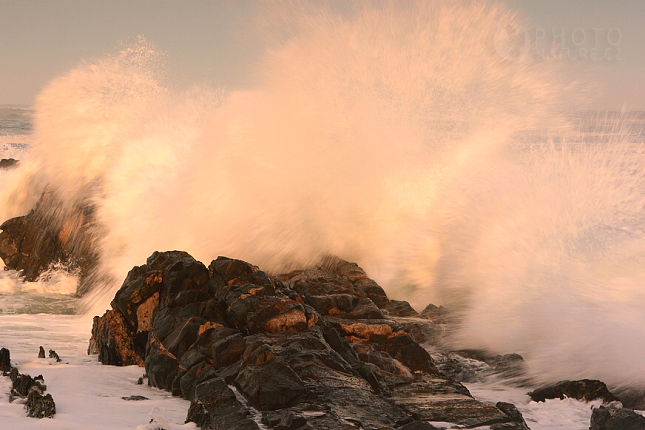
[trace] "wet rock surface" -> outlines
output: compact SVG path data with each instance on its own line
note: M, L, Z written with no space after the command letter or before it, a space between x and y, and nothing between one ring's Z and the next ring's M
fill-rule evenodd
M28 417L39 418L52 418L56 413L56 408L55 403L51 394L45 394L47 387L41 374L33 378L27 374L20 374L17 368L11 366L10 361L10 351L4 347L0 351L0 366L2 366L3 376L8 376L12 382L12 386L9 397L10 402L20 398L25 400L25 407Z
M93 219L93 211L90 205L78 205L70 208L64 207L51 192L45 191L37 205L28 214L10 219L0 225L0 257L4 262L6 270L18 270L26 281L36 281L44 272L53 267L64 267L71 271L79 273L80 279L77 292L80 296L89 290L92 269L96 266L98 257L93 248L93 241L91 232Z
M599 399L606 403L614 402L619 400L615 395L611 393L603 382L596 380L583 379L575 381L561 381L554 385L538 389L528 393L529 397L534 401L541 402L547 399L553 399L557 398L562 399L566 397L579 400L590 401Z
M330 258L315 268L272 277L246 262L220 257L206 266L183 251L155 252L145 264L132 269L111 304L112 309L94 320L89 352L98 353L101 363L122 365L137 364L145 366L149 384L192 401L186 418L204 429L258 429L258 420L271 429L367 429L432 428L427 421L445 421L469 427L503 425L497 428L524 429L520 413L505 406L488 405L475 400L464 386L439 372L432 358L401 321L386 317L400 309L407 313L407 306L390 302L382 289L355 264Z
M645 430L645 417L637 413L630 409L623 408L621 402L612 402L607 407L603 406L593 409L590 421L590 430Z

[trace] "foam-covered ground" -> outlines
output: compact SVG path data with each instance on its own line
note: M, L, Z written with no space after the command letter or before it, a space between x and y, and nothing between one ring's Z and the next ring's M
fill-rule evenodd
M197 429L193 423L184 424L189 402L172 396L167 392L136 383L138 378L144 373L144 369L136 366L118 367L101 365L95 356L88 356L86 351L91 328L91 318L83 316L40 314L0 314L0 347L10 348L12 364L18 367L19 371L34 376L42 374L49 393L53 396L58 411L54 418L36 419L27 417L23 406L19 401L9 402L10 381L8 377L0 377L0 428L28 430L35 429L98 430L128 429L145 430L150 429L151 414L164 429ZM54 349L63 360L57 364L53 358L38 359L38 350L41 345L47 350ZM136 401L126 401L121 398L133 395L145 396L150 400Z

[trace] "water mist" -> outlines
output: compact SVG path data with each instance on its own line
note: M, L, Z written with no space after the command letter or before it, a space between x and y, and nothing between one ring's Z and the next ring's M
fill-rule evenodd
M36 125L30 152L3 196L5 217L26 212L47 183L70 204L83 200L95 205L102 274L116 280L87 299L101 313L129 269L157 250L183 249L205 263L221 255L247 260L273 273L314 264L329 253L359 263L395 298L408 300L419 309L431 302L457 308L462 322L454 340L458 346L524 354L534 374L546 380L581 377L600 378L614 384L643 383L645 341L639 340L645 318L641 288L643 276L643 153L639 148L619 140L583 146L573 138L550 142L546 138L532 146L517 141L519 132L543 126L571 132L563 112L584 107L571 101L587 98L568 82L562 82L558 64L506 58L496 51L494 40L500 28L520 22L514 13L494 3L368 2L341 9L312 5L297 11L271 3L256 31L284 35L270 42L254 73L257 84L249 90L175 89L163 76L163 55L145 39L103 59L88 60L52 82L41 92L36 105Z

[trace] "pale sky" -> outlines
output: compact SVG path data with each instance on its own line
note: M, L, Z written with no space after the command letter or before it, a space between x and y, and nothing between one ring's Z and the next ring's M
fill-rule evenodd
M37 93L53 78L67 71L84 58L91 58L114 52L120 42L133 42L141 34L167 53L170 72L185 84L206 82L231 88L243 87L249 84L248 70L258 61L263 45L252 34L253 15L258 11L253 1L143 0L0 0L0 104L32 104ZM567 73L593 80L597 85L597 108L619 108L625 105L630 108L645 109L645 1L606 0L602 1L523 0L506 2L528 22L522 30L531 54L538 59L543 53L534 51L539 42L547 48L557 45L567 56L556 60L565 62Z

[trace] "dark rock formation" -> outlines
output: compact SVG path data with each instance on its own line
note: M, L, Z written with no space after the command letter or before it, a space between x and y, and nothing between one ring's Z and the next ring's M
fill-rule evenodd
M541 388L528 393L529 397L534 401L545 401L545 399L554 399L556 398L563 399L567 397L579 400L590 401L600 399L605 403L608 403L619 400L616 396L611 393L602 381L584 379L575 381L562 381L553 386Z
M41 346L40 345L39 350L38 358L46 358L45 351L43 347Z
M9 373L12 367L10 361L10 352L7 348L3 348L1 349L0 350L0 371L4 373Z
M56 406L51 394L44 395L40 390L32 388L29 392L25 406L29 417L38 418L52 418L56 412Z
M121 365L144 364L149 384L192 401L186 418L204 429L259 429L255 419L260 415L263 423L272 429L318 429L363 428L398 429L407 424L430 428L426 421L446 421L469 427L501 425L509 429L525 429L510 408L483 404L473 399L465 387L439 373L431 357L399 322L385 317L384 311L390 303L382 289L355 264L329 258L319 267L272 278L246 262L220 257L205 266L183 251L153 253L144 265L132 268L111 304L112 309L94 320L89 351L98 353L100 362Z
M0 169L9 169L13 168L18 167L19 163L19 161L15 159L11 158L7 158L9 159L1 159L0 162Z
M53 266L65 267L80 274L78 294L84 294L89 288L89 276L97 261L97 255L94 250L91 229L93 216L91 207L87 205L80 205L69 208L63 206L51 192L45 192L36 206L26 215L7 220L0 227L0 256L5 264L5 270L19 270L26 281L35 281L44 272Z
M394 317L420 317L419 313L415 311L407 301L391 300L382 308L387 311L388 315Z
M12 387L10 392L9 401L11 402L17 398L26 398L25 405L28 417L38 418L53 417L56 412L55 404L51 394L44 394L47 388L44 382L42 375L39 375L34 378L26 374L20 374L16 368L9 365L9 369L8 374L12 382ZM2 348L0 351L0 355L6 356L7 364L9 361L9 350ZM5 375L8 373L3 370Z
M60 362L62 361L58 354L53 350L51 348L49 351L49 358L53 358L57 361L55 362Z
M645 417L629 409L623 408L620 402L609 403L608 407L602 406L593 409L592 415L590 421L590 430L645 430Z
M137 401L150 400L147 397L139 395L130 395L132 396L122 397L122 400L131 401Z
M449 314L448 309L442 306L437 307L435 304L430 304L420 313L420 317L428 319L436 323L445 323L449 322Z

